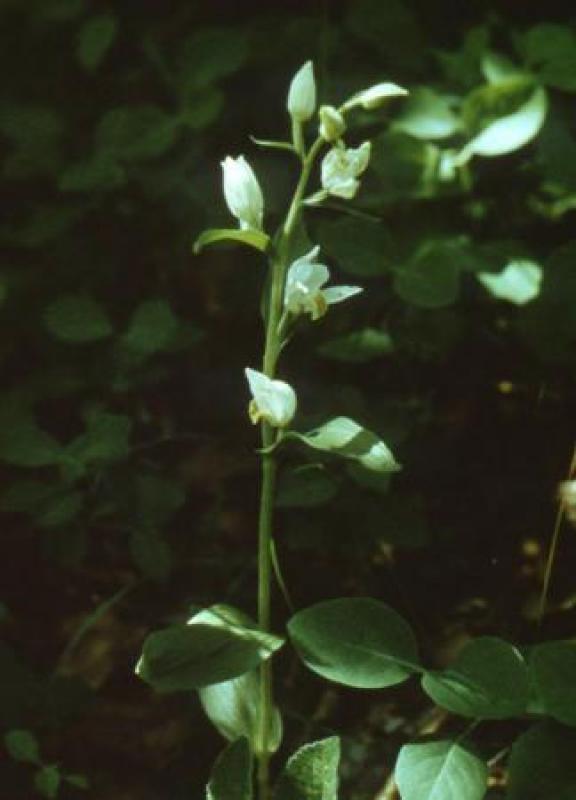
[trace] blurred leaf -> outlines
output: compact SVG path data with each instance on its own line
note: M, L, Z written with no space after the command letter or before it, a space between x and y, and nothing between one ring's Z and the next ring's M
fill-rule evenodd
M344 271L355 276L373 277L385 274L394 259L394 246L390 235L385 226L381 224L351 217L344 217L334 222L324 222L315 226L316 238L324 252L336 260Z
M546 712L557 720L567 725L576 726L576 641L551 641L537 645L531 650L529 662L530 670L539 696L543 703Z
M93 71L100 65L115 40L118 30L118 19L111 14L98 14L86 20L79 31L77 49L77 56L80 63L86 70Z
M394 351L394 344L389 334L383 330L367 327L324 342L317 348L318 354L326 358L347 363L367 363L384 355L388 355Z
M23 411L20 412L8 409L0 413L0 458L7 462L16 466L29 467L39 467L53 465L59 462L62 451L60 443L49 434L40 428L32 416Z
M58 339L65 342L81 344L100 340L109 337L113 332L113 328L105 311L99 303L89 296L80 294L62 295L50 304L45 310L43 316L44 322L49 331Z
M404 132L419 139L442 139L452 136L460 130L461 122L454 110L455 98L436 93L433 89L426 87L417 87L410 90L410 94L399 117L393 122L393 128Z
M367 469L379 472L395 472L401 469L387 445L373 433L347 417L338 417L329 421L318 428L306 434L292 432L289 434L313 448L356 460Z
M374 138L370 166L378 180L378 202L387 201L395 201L407 197L416 197L429 194L430 189L429 185L437 170L438 156L438 147L419 140L401 131L387 131Z
M96 156L85 161L69 165L60 173L58 180L58 188L63 192L76 192L108 191L116 189L124 184L126 178L125 169L113 159L104 154L97 154Z
M128 348L144 355L152 355L165 349L172 343L180 327L179 321L166 299L162 298L155 298L143 301L133 313L128 328L121 338L122 344Z
M485 764L474 754L453 739L422 744L410 744L402 747L395 768L395 778L403 800L433 800L438 797L444 800L482 800L485 796L487 786L488 770Z
M340 741L338 737L331 737L326 739L306 744L289 758L279 778L273 794L273 800L337 800L339 783L338 772L340 757Z
M53 528L63 526L75 518L83 507L84 500L84 496L82 492L70 491L59 491L45 502L35 509L34 516L35 521L40 527Z
M333 499L337 492L337 485L322 468L314 465L306 465L281 474L276 497L276 505L280 508L309 508L321 506Z
M39 794L46 798L57 798L61 782L61 775L58 767L51 765L46 765L39 769L34 778L34 785Z
M232 229L210 229L205 231L195 240L193 247L194 254L199 254L205 246L213 244L217 242L226 241L236 242L248 245L262 252L266 251L270 243L269 237L264 233L260 231L252 229L248 230Z
M212 769L211 778L206 790L206 800L252 800L253 796L252 787L252 755L247 739L239 738L228 746L218 757Z
M72 480L82 476L87 468L94 463L108 463L120 460L126 457L129 452L129 444L133 421L128 417L96 409L87 414L86 425L86 431L67 445L63 459L64 468Z
M8 730L4 735L4 743L11 758L17 761L36 764L40 764L40 756L38 742L35 736L31 731L23 729Z
M412 70L418 69L423 64L425 48L423 33L418 24L416 16L409 6L399 0L387 0L386 4L378 0L356 0L350 7L345 23L355 35L375 48L377 52L386 58L386 67L398 69L404 68Z
M508 766L508 787L505 800L572 800L576 795L576 732L547 720L535 725L519 736L513 745Z
M203 129L215 122L222 112L225 102L224 94L218 89L212 87L200 90L194 89L189 97L183 99L183 108L180 113L179 118L181 122L194 131L198 131Z
M240 28L218 28L214 27L197 30L190 36L183 40L178 58L178 67L180 91L186 95L190 92L191 88L204 88L238 71L245 61L249 53L247 36Z
M536 262L525 260L517 260L509 263L501 274L479 272L476 277L494 297L508 301L516 305L524 305L537 297L540 291L540 286L542 279L542 269Z
M454 84L466 88L470 88L476 85L480 77L480 68L481 60L488 47L490 36L488 27L484 25L477 25L466 31L460 49L453 51L436 51L435 55L439 60L448 80Z
M383 688L403 682L414 672L419 670L419 666L416 641L412 630L404 619L392 609L381 602L367 598L341 598L322 602L296 613L288 623L289 638L307 667L328 680L358 688Z
M130 548L133 561L144 577L159 582L165 582L173 569L172 551L169 546L155 529L149 525L145 527L132 530L130 537Z
M484 719L503 719L521 716L526 712L530 696L530 689L527 667L519 651L507 642L494 637L480 637L469 642L449 668L441 672L427 672L422 678L422 688L438 706L465 717Z
M517 37L518 44L525 57L528 64L537 71L538 77L542 82L555 88L567 91L576 91L576 34L567 26L544 22L532 27Z
M101 118L95 133L96 146L101 155L114 156L120 160L133 161L157 157L168 151L174 143L178 121L155 104L117 107L106 112Z
M79 774L68 774L63 777L69 785L74 786L74 788L85 790L90 788L90 784L88 780L85 775Z
M394 280L394 290L404 301L422 308L440 308L451 305L456 301L459 291L459 272L462 265L462 251L458 242L453 240L428 240L423 243L409 261L399 267Z
M7 104L0 106L0 132L13 143L28 148L35 148L44 146L48 143L58 139L62 136L65 126L64 120L55 108L48 106Z
M489 84L499 84L520 78L521 79L530 79L530 75L528 75L506 57L499 53L493 52L486 52L483 56L481 63L481 67L484 77Z

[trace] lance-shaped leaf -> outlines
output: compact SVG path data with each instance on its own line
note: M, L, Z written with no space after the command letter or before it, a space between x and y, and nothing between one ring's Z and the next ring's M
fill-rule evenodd
M316 429L306 434L290 433L295 437L314 449L330 452L343 457L357 460L367 469L378 472L395 472L401 469L400 465L396 462L390 449L380 438L351 419L346 417L338 417L333 419Z
M423 689L436 704L454 713L473 718L502 719L519 716L525 712L529 702L530 690L527 666L519 651L509 643L495 637L480 637L467 645L450 668L439 673L429 672L424 675L422 682Z
M252 785L252 757L247 739L239 738L225 749L219 756L215 762L209 784L206 789L206 800L252 800L253 796Z
M254 669L259 663L273 654L284 643L281 638L261 631L241 621L245 616L226 606L215 606L199 613L186 625L175 625L152 634L145 641L142 654L136 668L136 674L160 692L196 689L235 678Z
M338 768L340 756L340 742L338 737L332 737L308 744L299 749L294 755L290 757L280 777L273 795L273 800L337 800L338 788Z
M201 234L194 243L193 248L194 253L198 255L205 246L224 241L233 242L247 245L261 252L265 252L269 246L270 240L268 235L259 230L253 229L208 229Z
M405 745L401 750L395 767L395 778L403 800L483 800L486 791L488 771L486 766L478 757L452 739L430 743Z
M367 598L340 598L319 603L294 615L288 623L288 630L292 643L309 669L327 679L355 688L382 688L403 682L414 672L420 670L415 637L409 625L400 615L383 603Z
M546 642L533 648L530 657L530 669L537 692L547 713L559 721L568 725L576 726L576 642L567 640Z

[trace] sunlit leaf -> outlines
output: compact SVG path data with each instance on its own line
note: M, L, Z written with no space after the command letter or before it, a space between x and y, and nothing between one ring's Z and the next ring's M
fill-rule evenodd
M395 778L403 800L482 800L486 794L488 771L486 765L476 756L453 739L422 744L410 744L402 747L395 768Z
M267 250L270 242L269 237L263 232L256 230L224 229L210 229L203 232L194 242L193 249L196 254L200 252L205 246L222 241L229 241L244 244L263 252Z
M273 800L338 800L338 769L340 757L340 742L337 736L322 740L305 745L289 758L279 778L273 794Z
M500 274L483 272L477 273L477 278L494 297L508 301L517 305L524 305L537 297L539 293L543 275L541 267L536 263L525 259L511 261Z
M417 138L426 140L430 139L435 140L442 139L452 136L460 130L461 124L458 114L454 112L455 102L453 97L442 95L427 87L418 87L415 89L411 89L409 97L403 107L403 113L393 122L393 127Z

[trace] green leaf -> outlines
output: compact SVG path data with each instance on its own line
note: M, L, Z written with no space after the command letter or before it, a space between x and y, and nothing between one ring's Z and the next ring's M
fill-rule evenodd
M126 182L126 173L124 167L113 158L106 155L97 153L95 156L86 160L68 165L60 174L58 180L58 189L63 192L79 192L110 191L118 188Z
M40 764L40 756L38 742L35 736L31 731L23 729L13 729L4 734L4 743L11 758L17 761L36 764Z
M541 87L537 87L527 101L516 111L493 122L486 127L461 150L457 158L461 165L475 155L490 157L504 155L521 148L537 136L545 120L548 108L548 100L545 90Z
M384 355L388 355L395 349L390 334L382 330L370 327L366 327L360 330L351 332L342 336L323 342L317 349L318 354L326 358L347 363L367 363Z
M61 775L57 767L52 765L45 765L35 774L34 781L34 785L36 789L43 797L52 799L57 797L61 782Z
M113 334L113 328L105 311L99 303L87 295L73 294L61 296L46 308L43 315L44 322L49 331L58 339L67 343L82 344L102 340Z
M271 656L283 643L282 639L252 627L248 617L226 606L214 606L198 613L185 625L176 625L150 635L145 641L141 657L136 668L137 674L159 692L196 689L232 679L252 670L262 661Z
M531 28L519 37L519 44L529 65L536 70L539 78L542 82L555 88L567 91L576 91L576 37L574 33L569 27L552 23L541 23Z
M494 297L508 301L516 305L524 305L538 296L543 276L542 268L535 262L525 259L511 261L500 274L481 272L477 273L477 278Z
M136 105L119 107L107 111L101 119L95 133L96 146L101 155L114 156L120 160L133 161L152 158L162 155L172 147L175 139L178 120L168 114L156 105Z
M401 469L387 445L373 433L347 417L338 417L333 419L316 429L306 434L292 432L289 434L312 448L355 460L359 462L367 469L377 472L395 472Z
M252 800L253 796L252 787L252 757L247 739L240 738L228 746L218 757L213 768L211 778L206 791L206 800Z
M410 744L402 747L395 768L395 778L403 800L482 800L486 794L488 771L486 765L477 757L455 741L447 740L422 744Z
M259 670L254 670L231 680L205 687L199 690L199 698L206 714L217 729L226 739L233 741L239 737L245 737L250 741L252 753L259 754L262 750L259 738L260 676ZM267 740L269 753L274 753L279 747L282 736L282 721L278 708L274 706L271 713L269 733Z
M77 48L77 56L80 63L86 70L91 71L97 68L104 59L107 52L115 40L118 29L118 22L116 17L110 14L101 14L92 17L86 21L80 29Z
M409 96L403 107L403 112L393 124L393 128L423 140L437 140L450 137L460 130L461 126L460 119L453 109L455 104L453 97L441 95L427 87L417 87L410 90Z
M0 414L0 459L16 466L29 467L39 467L53 465L59 462L62 452L62 447L58 441L39 427L33 417L25 412L8 411Z
M530 671L538 694L543 703L546 712L560 722L569 725L576 726L576 641L552 641L535 646L531 652L529 662Z
M159 582L167 581L172 569L172 552L169 546L154 528L147 526L132 531L130 537L130 549L133 561L144 577Z
M417 646L413 632L405 620L392 609L381 602L366 598L342 598L323 602L295 614L288 623L288 631L293 644L305 664L314 672L332 681L357 688L383 688L403 682L414 672L419 670Z
M306 465L285 473L281 475L275 500L278 507L283 508L311 508L323 505L333 499L337 492L337 485L320 465Z
M178 59L178 82L182 92L187 93L193 88L207 87L238 71L249 55L249 45L246 33L237 27L207 27L196 31L190 36L183 40Z
M64 526L78 515L83 506L84 500L84 496L83 492L70 491L64 491L60 490L34 511L34 517L37 524L42 527L47 528L55 528Z
M67 783L73 786L78 789L86 790L90 788L90 784L88 780L85 775L79 774L68 774L63 776Z
M95 463L107 463L121 460L128 455L130 447L129 443L133 422L129 417L123 415L110 413L99 409L95 409L86 416L87 430L67 445L63 459L64 468L72 479L83 475L87 467Z
M499 84L518 79L530 79L530 75L528 75L507 58L501 54L494 52L487 52L483 54L481 62L481 68L486 81L491 84Z
M343 270L350 274L366 278L382 275L390 268L395 256L394 246L390 234L382 224L362 219L344 217L334 222L322 222L315 227L315 233L322 250L336 260Z
M513 745L508 766L508 785L506 800L564 800L573 800L576 796L576 732L549 721L545 721L534 726L520 736Z
M122 344L132 350L145 355L152 355L169 347L175 338L180 327L180 323L168 302L163 298L155 298L144 301L134 312L129 323L128 329L122 337Z
M254 248L264 253L268 248L270 241L269 237L261 231L250 229L251 230L229 229L208 229L199 236L194 243L193 248L194 253L198 255L205 246L221 241L227 241L238 242Z
M441 308L452 305L458 297L460 280L459 276L462 263L462 249L455 241L447 240L428 241L419 247L414 256L406 263L399 267L394 282L394 290L402 299L411 304L423 308Z
M487 719L504 719L525 714L530 698L528 669L519 651L507 642L494 637L480 637L470 642L463 650L450 668L441 672L428 672L423 676L422 687L437 705L465 717Z
M305 745L289 758L284 769L281 774L273 794L273 800L337 800L339 780L338 775L338 769L340 757L340 741L338 737L332 737Z

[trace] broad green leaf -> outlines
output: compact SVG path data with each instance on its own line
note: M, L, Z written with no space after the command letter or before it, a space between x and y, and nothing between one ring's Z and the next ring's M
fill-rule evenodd
M47 528L57 528L65 525L77 516L83 507L84 501L84 492L78 491L64 491L60 490L53 494L49 499L34 510L34 517L35 521L39 526Z
M482 800L485 796L487 785L488 769L480 759L455 741L446 740L421 744L409 744L401 748L395 769L395 779L400 791L402 800Z
M470 642L459 655L451 667L441 672L427 672L422 679L422 687L436 704L452 712L466 717L488 719L502 719L519 716L525 713L530 699L529 677L527 667L519 651L507 642L494 637L480 637Z
M201 88L208 87L239 70L249 54L249 43L245 32L237 27L205 27L197 30L191 35L181 41L178 57L178 82L180 91L186 94L193 88Z
M514 79L530 77L506 57L501 54L493 52L487 52L482 56L481 67L482 71L487 82L493 84L500 84Z
M538 694L543 703L546 712L560 722L569 725L576 726L576 641L566 641L547 642L536 646L532 649L529 661L530 670Z
M415 89L411 89L409 97L403 107L403 112L393 124L393 128L404 132L419 139L428 140L438 140L452 136L460 130L461 122L454 110L455 103L454 98L439 94L427 87L418 87Z
M338 490L336 483L321 466L313 465L306 465L285 473L281 475L275 500L278 507L283 508L309 508L321 506L333 499Z
M225 105L225 96L222 91L213 87L202 89L194 89L190 97L182 98L183 106L179 115L179 120L185 125L191 129L196 131L204 129L213 123L220 115Z
M511 261L500 274L483 272L477 273L477 278L494 297L508 301L517 305L524 305L538 296L543 276L542 268L535 262L526 259Z
M126 182L126 172L123 166L114 159L103 154L96 154L96 156L80 162L70 164L59 174L58 183L59 190L63 192L78 192L111 191L118 188Z
M366 598L343 598L322 602L295 614L288 623L290 639L304 662L312 671L332 681L357 688L382 688L404 682L414 671L419 671L417 646L413 632L404 619L392 609L378 601Z
M158 691L171 691L197 689L232 679L252 670L261 662L273 654L282 645L283 640L271 634L265 633L242 622L247 616L226 606L214 606L198 613L185 625L176 625L150 635L145 641L141 657L136 668L137 674Z
M381 223L348 217L344 217L334 222L323 222L316 226L315 233L322 250L335 259L344 271L350 274L366 278L385 274L390 267L394 258L394 246L389 232Z
M134 529L130 535L130 548L132 559L145 578L160 582L167 580L172 569L172 552L169 546L157 531L149 525L145 527Z
M421 245L411 259L397 268L394 283L394 290L403 300L418 307L436 309L452 305L458 297L460 282L460 271L463 265L462 247L451 240L430 240Z
M44 322L49 331L58 339L67 343L82 344L101 340L112 335L113 328L106 312L100 304L88 295L62 295L46 308L43 315Z
M550 721L545 721L533 726L519 737L513 745L508 765L508 784L506 800L573 800L576 796L576 732Z
M508 154L522 147L532 140L539 132L546 118L548 103L546 92L542 87L537 87L529 98L518 110L491 123L468 143L460 152L458 156L458 161L461 165L475 155L490 157Z
M576 91L576 36L574 32L569 26L550 23L541 23L529 29L518 38L520 48L524 54L528 64L537 72L539 78L542 82L555 88L567 91Z
M273 800L337 800L339 780L338 775L338 769L340 757L340 741L338 737L332 737L305 745L289 758L279 778L273 794Z
M35 735L31 731L23 729L13 729L4 734L4 744L11 758L17 761L36 764L40 764L40 756L38 742Z
M208 229L199 236L194 243L193 248L194 253L198 254L205 246L222 241L229 241L241 243L252 247L264 253L268 248L270 241L269 237L261 231L250 229L251 230L229 229Z
M100 120L95 133L96 147L100 155L113 156L121 160L130 161L153 158L161 155L171 148L175 140L178 121L156 105L134 105L114 108L106 112Z
M103 60L116 37L118 29L118 22L116 17L111 14L101 14L89 18L80 29L77 48L77 56L80 63L85 69L90 71L96 69Z
M219 756L214 765L209 783L206 790L206 800L252 800L253 796L252 785L252 757L248 741L244 738L240 738L228 746Z
M367 327L324 342L316 349L320 356L337 361L349 363L366 363L385 355L389 355L395 348L390 334L380 329Z
M23 412L8 411L0 414L0 459L16 466L29 467L39 467L53 465L59 462L62 452L62 446L51 435L40 428L33 417Z
M290 435L300 440L312 448L355 460L362 464L365 468L373 471L386 473L399 471L401 467L395 460L391 451L384 442L373 433L347 417L336 417L318 428L306 434L291 433Z
M129 417L123 415L110 413L100 409L96 409L87 415L86 424L86 431L67 445L62 459L64 472L72 479L82 476L88 467L94 463L119 461L129 454L129 443L133 422Z
M62 777L58 768L53 765L45 765L39 769L34 778L34 785L39 794L43 797L51 799L57 797L58 795Z
M163 298L156 298L143 301L134 312L130 320L129 325L121 340L122 344L130 349L146 355L150 355L163 350L171 344L179 330L180 324L169 303Z
M227 681L199 689L199 698L206 714L217 729L226 739L233 741L239 737L245 737L250 741L252 753L259 754L262 750L259 739L258 720L260 701L260 672L256 670ZM274 705L271 716L268 740L268 750L271 754L278 749L282 736L282 721L278 708Z

